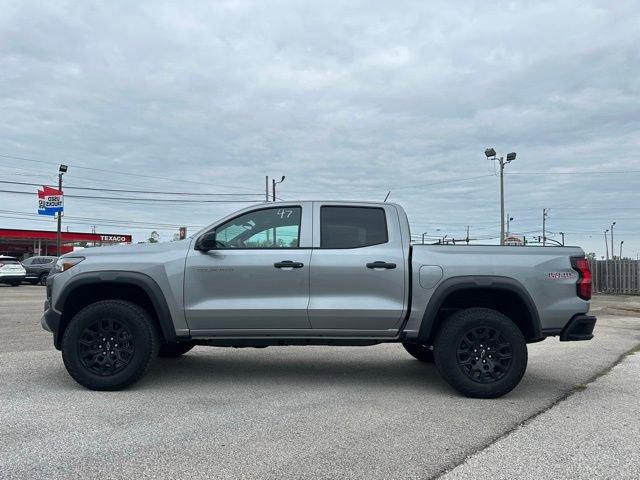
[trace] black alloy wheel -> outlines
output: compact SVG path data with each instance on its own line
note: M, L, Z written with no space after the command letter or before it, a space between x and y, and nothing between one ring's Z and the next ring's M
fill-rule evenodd
M78 340L78 351L82 364L88 371L101 376L110 376L122 371L131 361L135 352L135 344L133 338L124 324L111 318L95 320L83 330Z
M462 371L471 379L480 383L491 383L501 379L506 375L511 366L513 357L511 345L500 331L495 328L482 326L474 328L466 332L462 337L457 350L457 362Z

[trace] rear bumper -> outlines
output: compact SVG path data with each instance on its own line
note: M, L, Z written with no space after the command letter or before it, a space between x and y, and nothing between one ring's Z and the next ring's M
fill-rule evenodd
M580 341L591 340L593 337L593 331L597 320L595 316L585 315L581 314L573 317L561 332L560 335L560 341Z
M13 274L3 273L4 274L0 274L0 283L5 282L23 281L25 279L25 275L24 273L20 274L20 273Z

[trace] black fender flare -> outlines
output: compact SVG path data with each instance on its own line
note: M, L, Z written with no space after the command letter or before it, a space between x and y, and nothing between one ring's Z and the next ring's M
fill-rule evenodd
M64 305L73 291L80 287L94 284L98 286L105 282L127 285L134 285L142 289L148 296L155 311L162 336L167 341L175 341L177 337L170 310L165 297L158 283L151 277L143 273L126 271L97 271L78 274L65 284L59 296L56 300L55 310L64 313ZM55 345L61 344L65 325L60 325L55 335L54 341Z
M437 314L447 297L456 291L472 289L486 289L507 290L517 295L524 303L533 322L533 330L535 338L543 337L538 311L532 298L524 286L518 281L510 277L498 276L477 276L464 276L448 278L439 285L431 297L424 312L419 331L418 338L424 341L429 340L433 334L433 329Z

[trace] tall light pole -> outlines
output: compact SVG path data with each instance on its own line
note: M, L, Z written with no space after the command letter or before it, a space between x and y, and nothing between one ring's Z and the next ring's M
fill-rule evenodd
M604 236L606 251L606 259L608 262L609 258L609 251L608 244L607 233L609 232L609 228L604 231Z
M511 214L507 214L506 223L506 236L509 236L510 234L510 221L512 221L515 219L509 215Z
M615 260L614 245L614 227L616 224L615 220L611 225L610 229L611 241L611 254L612 260Z
M516 159L516 153L514 152L507 154L506 159L503 157L498 157L495 150L493 147L485 149L485 155L488 159L499 162L500 168L500 189L501 211L500 215L501 217L501 226L500 245L504 245L505 237L505 224L504 191L504 171L505 165Z
M269 202L269 177L267 176L265 176L265 201L268 202Z
M622 241L620 242L619 259L622 259L622 249L624 241Z
M428 232L423 232L422 235L422 243L424 246L425 242L425 237Z
M542 238L542 242L543 246L546 246L546 220L548 215L547 213L547 209L543 207L542 229L542 234L543 232Z
M275 179L272 179L272 199L274 203L276 200L276 185L281 183L285 180L285 176L283 175L281 178L281 180L277 182L276 181Z
M57 224L56 247L56 255L59 256L61 255L61 229L62 211L59 211L57 217ZM62 164L59 166L58 183L58 189L62 195L62 180L63 174L67 172L69 166Z

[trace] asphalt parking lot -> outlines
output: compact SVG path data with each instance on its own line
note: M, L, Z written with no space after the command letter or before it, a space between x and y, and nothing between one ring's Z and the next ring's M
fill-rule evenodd
M476 452L475 461L505 440L505 435L526 421L533 423L584 392L585 385L608 371L627 352L640 346L640 298L596 297L593 310L599 318L594 341L561 343L553 338L530 346L529 368L519 388L498 400L473 400L459 396L440 379L434 367L414 360L397 344L368 347L272 347L265 349L197 348L180 359L158 359L148 376L128 390L119 392L93 392L83 389L68 376L48 334L39 325L45 288L25 285L15 288L0 285L0 478L383 478L433 478L457 466L464 469L465 460ZM598 389L606 404L606 383ZM517 458L519 449L508 453ZM468 469L460 472L470 478Z

